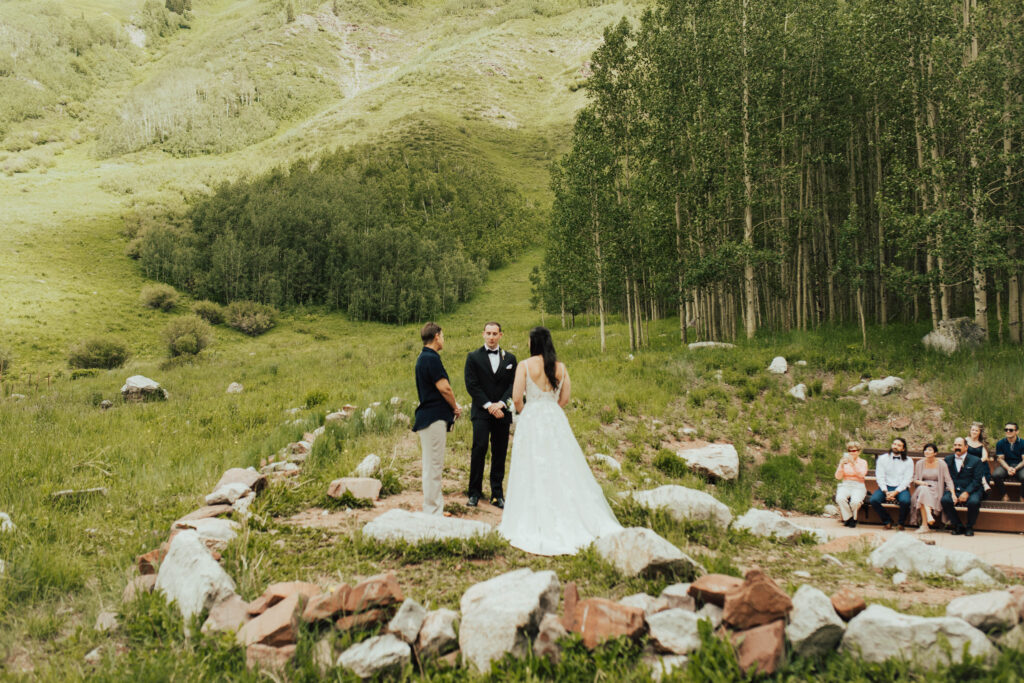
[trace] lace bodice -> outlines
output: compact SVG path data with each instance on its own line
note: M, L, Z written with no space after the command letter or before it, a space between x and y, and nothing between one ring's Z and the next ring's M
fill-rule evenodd
M525 396L527 404L532 402L549 401L557 403L558 398L560 391L561 382L556 386L554 390L544 391L536 384L530 375L528 368L526 373L527 381Z

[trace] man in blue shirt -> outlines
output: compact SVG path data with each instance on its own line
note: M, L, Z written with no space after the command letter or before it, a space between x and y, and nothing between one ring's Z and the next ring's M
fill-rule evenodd
M1021 462L1024 458L1024 444L1019 437L1019 428L1016 422L1007 422L1004 428L1005 437L997 442L995 451L997 466L992 473L996 491L997 498L1002 499L1006 498L1005 483L1008 476L1024 484L1024 467Z
M447 432L461 412L439 354L445 344L441 326L429 321L422 327L421 336L424 346L415 364L415 376L419 400L412 429L420 437L422 453L422 486L424 499L423 511L429 514L442 515L444 506L442 491L442 475Z

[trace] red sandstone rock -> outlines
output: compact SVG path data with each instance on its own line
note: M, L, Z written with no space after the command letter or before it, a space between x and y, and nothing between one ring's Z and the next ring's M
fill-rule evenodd
M708 574L698 578L690 585L689 594L699 602L710 603L722 607L725 601L725 596L729 591L742 585L743 581L735 577L721 574Z
M1014 602L1017 606L1020 615L1020 619L1024 622L1024 585L1013 585L1008 588Z
M562 620L563 626L568 630L574 618L576 607L579 602L579 596L577 584L573 580L565 584L563 603L563 616Z
M210 505L204 506L177 520L173 526L177 526L179 523L209 518L217 517L221 515L230 513L234 510L230 504L219 504L217 505Z
M784 641L785 621L781 619L743 631L734 632L731 637L734 644L737 648L738 664L744 672L751 673L755 668L763 674L773 674L782 663L785 648Z
M309 599L302 614L303 622L310 623L320 620L332 618L344 609L352 588L345 583L329 591L320 594Z
M260 615L270 607L295 594L301 594L304 598L309 599L322 593L320 587L312 583L297 581L272 583L260 597L249 603L248 613L253 616Z
M296 651L296 645L293 644L277 647L260 644L251 644L246 649L246 663L247 669L251 670L258 667L260 670L280 673L293 658Z
M344 608L346 612L355 613L378 607L385 607L402 602L405 598L393 572L371 577L356 585L348 594Z
M830 597L832 605L839 616L848 621L865 609L867 605L863 596L848 586L845 586Z
M266 486L267 480L266 476L252 469L244 468L231 468L224 473L212 490L215 491L219 489L223 486L232 483L241 483L248 487L254 492L258 492Z
M566 630L581 634L585 645L591 650L604 640L620 636L637 637L643 632L645 626L643 610L600 598L590 598L579 602L576 606Z
M780 619L785 619L792 606L792 600L773 580L757 568L748 572L741 586L729 592L725 597L723 620L732 627L741 630L748 629Z
M298 620L297 615L303 598L302 594L297 591L267 609L242 627L237 634L237 639L240 644L247 647L256 643L273 646L279 646L291 644L296 642L298 633Z
M371 609L371 610L343 617L337 620L335 627L340 631L347 631L356 628L384 622L389 619L389 615L387 611L383 609Z

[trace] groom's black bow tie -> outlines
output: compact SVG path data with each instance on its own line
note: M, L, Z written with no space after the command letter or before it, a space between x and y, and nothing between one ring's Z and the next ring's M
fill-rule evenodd
M498 354L500 351L500 349L496 349L492 350L488 349L485 349L488 354Z

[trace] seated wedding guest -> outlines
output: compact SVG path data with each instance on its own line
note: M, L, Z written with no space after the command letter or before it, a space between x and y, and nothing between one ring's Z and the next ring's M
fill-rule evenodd
M988 464L991 460L987 447L987 440L982 422L973 422L970 426L969 431L969 435L966 440L967 446L967 453L978 457L985 466L981 470L982 477L981 481L983 490L986 493L992 486L991 474Z
M915 465L913 479L916 488L912 497L911 516L910 521L911 525L920 525L916 533L926 533L936 522L932 512L941 508L941 502L944 491L955 491L946 462L936 457L939 450L935 444L929 443L924 446L924 457L918 460Z
M867 461L860 457L862 449L860 443L856 441L849 441L846 445L846 452L841 458L835 473L835 477L839 482L835 499L840 509L843 524L851 528L856 527L856 517L866 496L865 478L867 473L868 467Z
M880 455L875 464L875 476L878 488L870 497L869 503L878 515L886 529L891 529L894 523L889 513L882 504L897 502L899 506L898 528L902 531L907 523L911 505L910 484L913 478L914 468L914 461L907 456L907 444L903 438L897 437L892 442L890 452Z
M977 457L968 454L966 441L962 436L954 440L953 454L944 459L955 489L951 492L947 491L942 498L943 511L948 523L952 525L951 533L955 535L961 534L969 536L974 536L973 528L979 514L982 495L981 470L985 467ZM955 504L967 504L967 525L962 524L955 508Z
M1004 429L1005 436L996 443L995 456L997 466L991 474L995 484L996 498L1001 499L1006 499L1005 481L1007 477L1013 478L1024 484L1024 467L1021 462L1024 458L1024 442L1019 438L1017 422L1007 422Z

